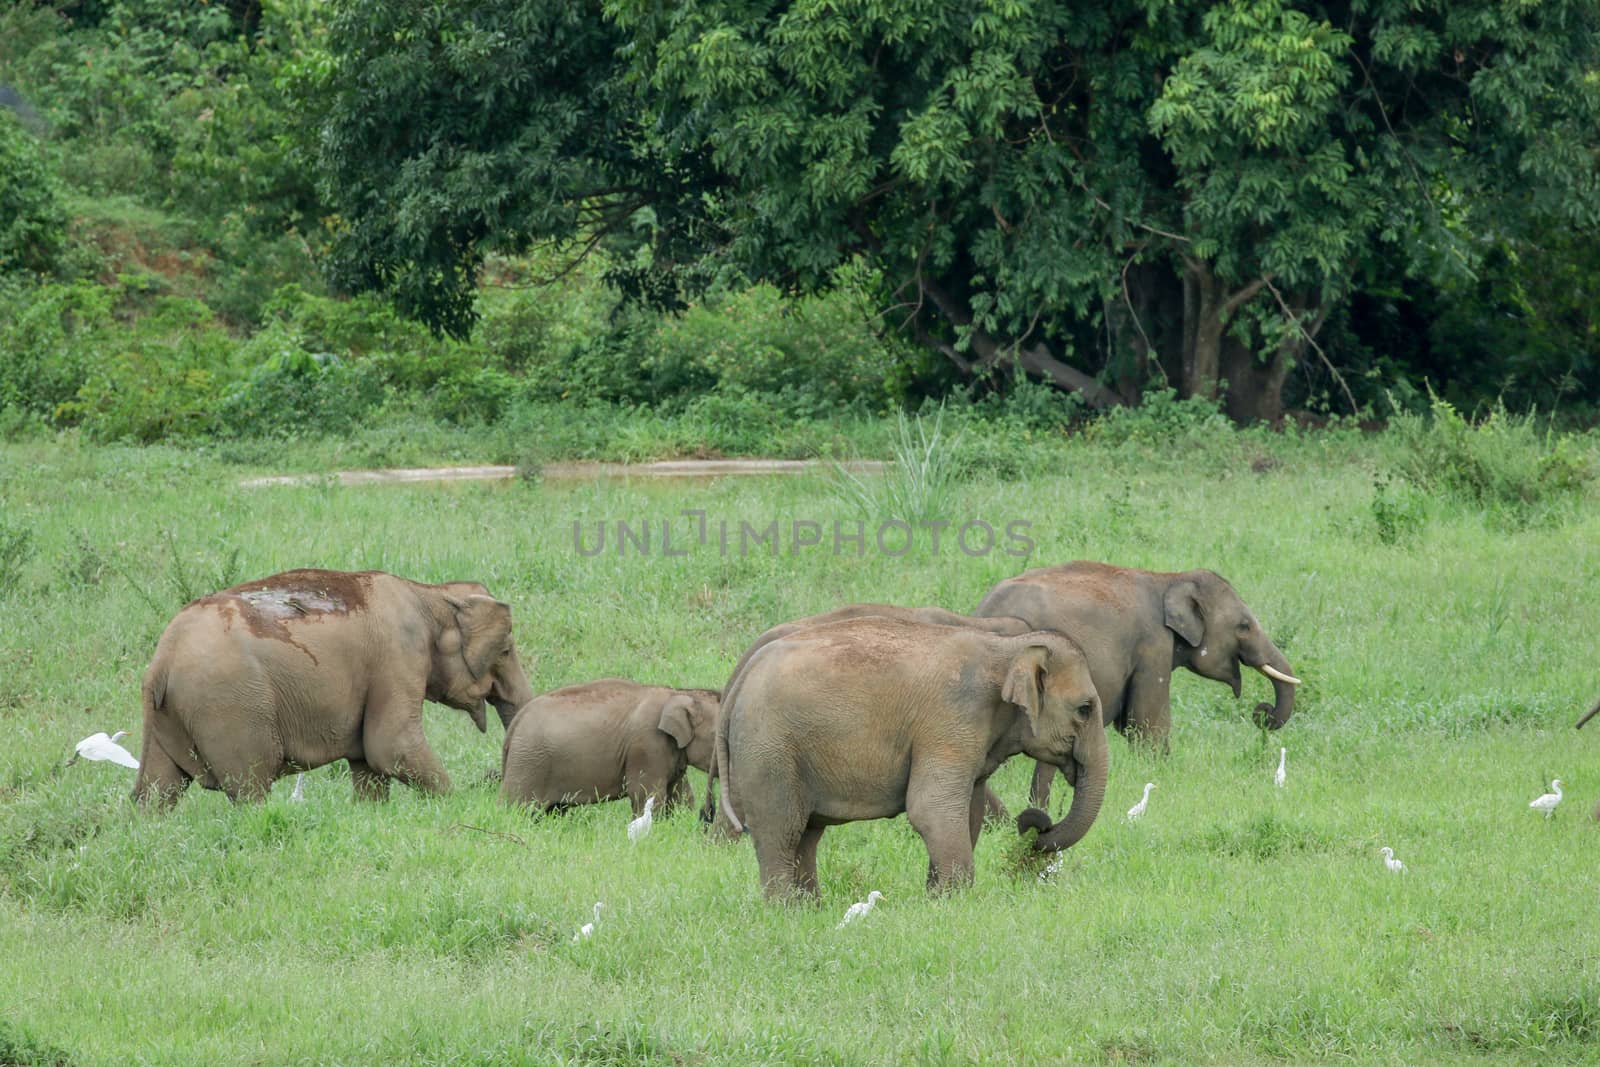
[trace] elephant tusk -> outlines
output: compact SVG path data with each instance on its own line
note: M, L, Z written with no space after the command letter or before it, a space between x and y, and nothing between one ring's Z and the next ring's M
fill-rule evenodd
M1269 665L1263 665L1259 670L1269 678L1291 685L1297 685L1301 684L1301 680L1278 670Z

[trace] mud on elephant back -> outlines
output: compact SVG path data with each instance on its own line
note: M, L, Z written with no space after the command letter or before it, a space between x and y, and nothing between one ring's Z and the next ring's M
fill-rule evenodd
M514 646L510 608L477 582L425 584L383 573L302 569L244 583L196 600L182 609L164 630L144 679L141 766L134 792L141 804L170 805L194 780L237 801L263 799L276 777L347 759L358 798L383 799L393 778L436 794L450 789L449 777L422 732L423 701L431 700L463 711L484 732L486 700L494 705L504 725L533 694Z
M1241 665L1259 670L1272 681L1275 701L1256 705L1256 722L1270 729L1278 729L1292 716L1298 680L1289 663L1230 584L1213 571L1156 572L1078 561L1057 566L1034 569L996 584L982 599L974 615L1018 617L1034 627L1067 633L1083 647L1107 723L1128 737L1167 750L1171 724L1170 689L1172 672L1180 667L1229 685L1237 698L1242 690ZM1046 807L1054 768L1038 766L1030 793L1033 804Z
M905 814L929 850L928 885L933 891L969 884L973 876L973 848L982 829L987 779L1007 758L1021 751L1055 766L1072 766L1077 786L1070 812L1036 838L1035 849L1069 848L1085 835L1099 813L1108 773L1102 713L1081 648L1060 633L1032 632L1011 636L875 616L805 628L771 642L753 656L725 695L715 740L724 814L736 830L747 829L754 840L762 887L769 897L818 896L817 848L827 826ZM1035 826L1038 812L1021 817Z

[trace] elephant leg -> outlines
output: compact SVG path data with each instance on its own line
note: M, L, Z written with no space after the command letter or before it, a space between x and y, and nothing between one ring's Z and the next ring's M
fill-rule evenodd
M160 811L170 808L189 786L193 778L167 755L164 749L152 739L147 738L140 752L140 765L133 796L140 807Z
M798 891L815 899L820 899L820 886L817 869L817 852L819 843L825 829L823 825L808 825L801 837L796 856L796 886Z
M451 782L442 764L427 743L420 724L420 700L403 701L399 696L385 695L369 701L363 726L363 751L366 762L377 772L429 793L438 795L450 792Z
M1057 770L1056 766L1040 761L1036 761L1030 789L1030 804L1045 811L1049 811L1049 799L1052 783Z
M756 837L755 846L760 879L764 894L769 899L786 899L803 893L798 878L798 845L803 828L780 836L766 832Z
M1163 669L1158 666L1137 669L1129 682L1125 698L1126 725L1123 731L1133 745L1147 746L1163 754L1169 752L1169 737L1171 725L1170 686L1170 667Z
M679 776L668 789L666 798L661 804L661 812L663 816L669 815L679 808L693 809L695 804L693 789L688 780L688 776L685 772Z
M763 802L759 809L748 812L746 825L753 837L762 888L767 899L782 899L804 894L811 895L800 884L800 850L802 839L807 835L810 812L795 803L787 803L794 795L789 789L772 789L762 795Z
M374 771L365 760L349 759L347 761L351 775L356 800L363 801L384 802L389 799L390 781L388 777Z
M912 826L923 839L929 854L928 889L937 892L972 884L974 867L971 825L973 808L982 804L981 794L970 784L970 776L920 772L914 766L907 790L907 816Z

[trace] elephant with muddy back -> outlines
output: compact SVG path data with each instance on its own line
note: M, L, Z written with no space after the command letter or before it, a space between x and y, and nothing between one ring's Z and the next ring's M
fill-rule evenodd
M1107 778L1107 748L1100 707L1082 649L1061 633L1033 632L1007 637L963 627L935 626L880 617L865 617L801 629L769 643L747 663L725 695L715 734L723 813L736 830L747 829L754 841L763 889L769 897L818 894L817 848L826 827L852 821L893 817L904 812L928 848L928 888L935 890L968 884L973 878L973 850L982 826L987 778L1008 758L1020 752L1071 771L1077 787L1071 809L1058 825L1033 808L1019 816L1019 829L1040 828L1035 849L1067 849L1082 839L1099 813Z
M1256 705L1256 722L1272 730L1281 727L1292 715L1298 680L1288 662L1229 583L1213 571L1153 572L1080 561L1030 570L996 585L983 597L974 615L1017 617L1036 627L1067 633L1083 647L1108 726L1165 751L1171 724L1170 687L1173 670L1183 668L1230 685L1236 697L1241 693L1241 665L1257 669L1273 681L1275 702ZM1055 768L1042 763L1036 768L1030 795L1032 804L1046 808Z
M1033 627L1019 619L1006 617L978 617L959 614L937 606L909 607L877 603L861 603L842 606L832 610L773 626L761 634L741 656L730 675L724 692L731 689L750 660L767 645L792 633L819 625L867 617L877 617L932 626L963 627L1006 636L1013 636L1031 631ZM701 813L701 821L710 825L716 819L717 773L713 756L713 765L708 778L707 793ZM986 788L986 817L994 822L1009 818L1005 808L993 791ZM717 823L724 838L732 841L739 836L725 819Z
M465 711L481 732L486 730L485 700L494 705L504 725L533 694L514 646L510 608L474 581L429 585L382 573L304 569L282 573L207 595L185 606L165 628L144 678L141 765L133 795L143 804L168 805L195 780L238 801L263 799L277 776L347 759L358 798L383 799L393 778L434 794L449 791L451 781L421 731L424 699Z
M627 679L611 678L561 688L537 697L516 713L503 743L501 799L509 804L534 805L546 810L627 797L638 816L651 796L663 816L679 805L693 807L693 796L686 779L687 766L709 772L720 697L716 690L643 685Z

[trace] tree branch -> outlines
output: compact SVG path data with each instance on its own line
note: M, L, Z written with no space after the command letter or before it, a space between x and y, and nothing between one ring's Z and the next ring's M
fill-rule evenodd
M1314 338L1314 334L1320 330L1329 312L1331 305L1324 301L1312 321L1312 328L1308 331L1300 319L1300 315L1293 312L1277 288L1268 282L1267 287L1275 298L1284 316L1292 322L1303 338L1317 353L1328 370L1343 392L1350 407L1352 415L1358 414L1358 407L1346 381Z

